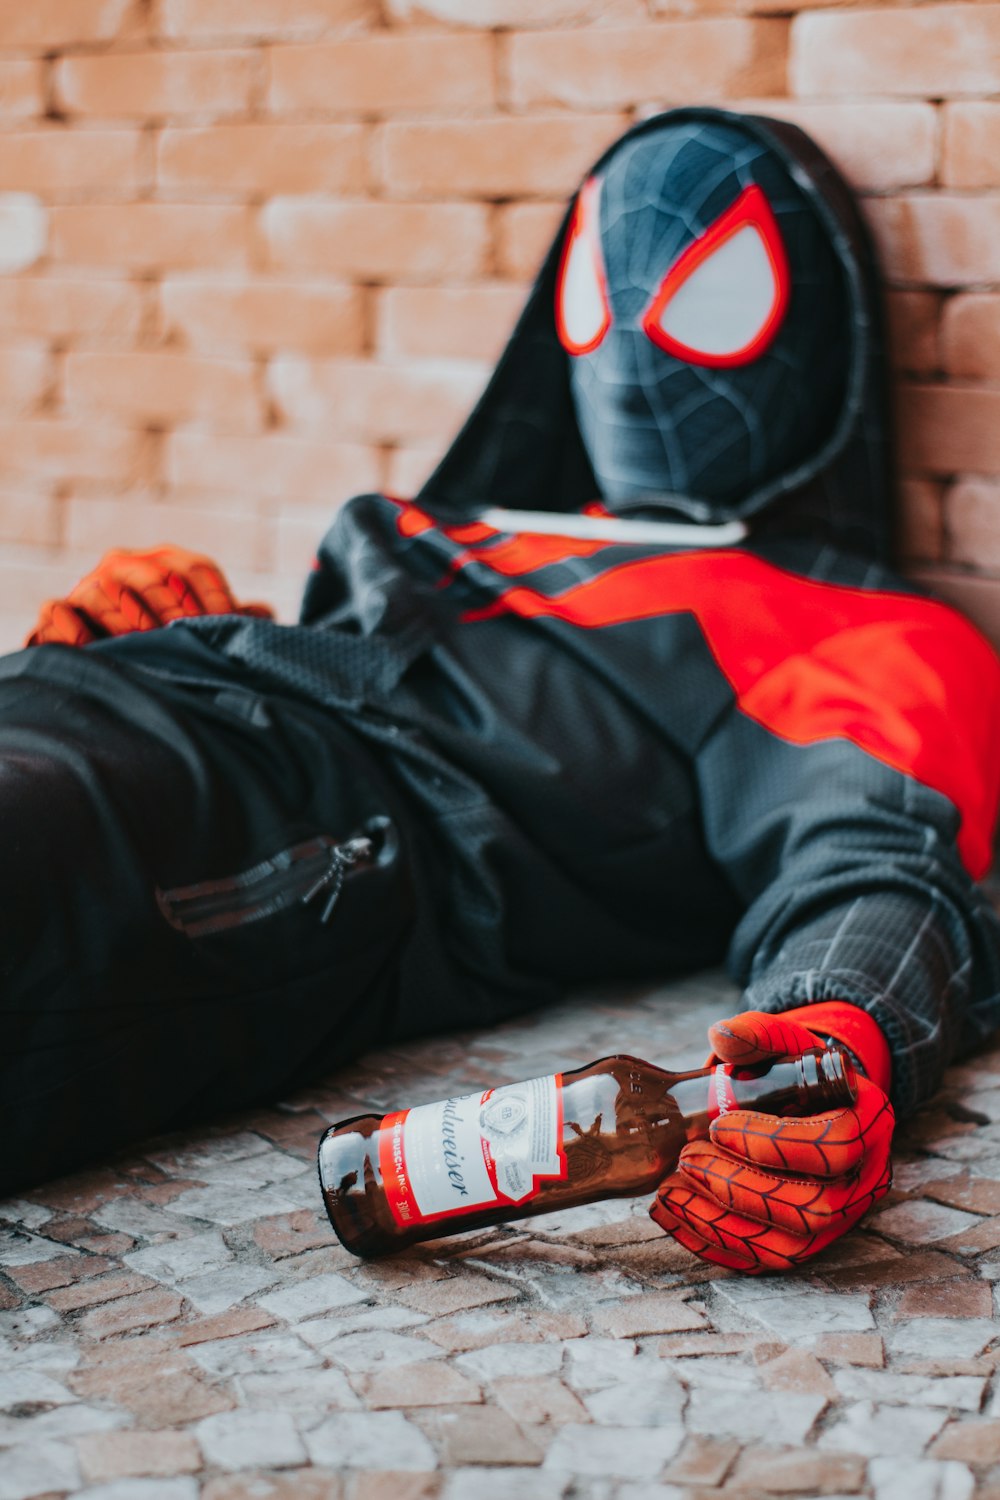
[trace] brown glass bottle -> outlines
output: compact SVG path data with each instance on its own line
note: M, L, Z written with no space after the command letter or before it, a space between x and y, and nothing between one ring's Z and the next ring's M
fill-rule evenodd
M621 1055L602 1058L580 1069L386 1115L362 1115L335 1124L321 1137L318 1170L328 1216L343 1245L359 1256L373 1257L398 1251L416 1242L607 1198L652 1193L674 1167L686 1142L708 1135L711 1120L733 1108L752 1108L779 1115L806 1115L850 1103L854 1097L854 1073L846 1053L832 1046L776 1063L766 1070L733 1070L720 1064L685 1073L671 1073L640 1059Z

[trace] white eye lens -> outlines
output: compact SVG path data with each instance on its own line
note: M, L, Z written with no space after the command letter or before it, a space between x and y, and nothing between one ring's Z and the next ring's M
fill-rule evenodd
M672 266L642 321L648 336L666 351L691 363L720 366L741 364L759 356L773 339L784 315L789 295L787 260L775 220L760 188L752 187Z
M561 343L570 354L579 355L594 349L601 341L611 321L599 241L597 232L599 184L592 180L582 189L568 233L556 290L556 324Z
M748 346L768 322L778 296L777 278L758 229L748 225L735 234L693 271L660 314L659 325L673 340L707 355L731 354Z

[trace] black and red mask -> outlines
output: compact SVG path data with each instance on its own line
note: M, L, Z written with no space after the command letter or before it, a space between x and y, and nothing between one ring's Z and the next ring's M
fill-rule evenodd
M851 330L844 274L826 228L778 155L734 126L713 120L682 120L626 138L580 190L563 244L556 286L556 329L570 360L570 385L580 433L603 498L618 509L670 494L708 501L735 500L797 464L825 440L842 405L849 364Z

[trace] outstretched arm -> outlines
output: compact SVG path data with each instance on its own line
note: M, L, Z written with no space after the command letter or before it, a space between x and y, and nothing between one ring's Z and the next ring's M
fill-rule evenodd
M698 758L708 844L746 905L730 951L730 968L743 986L747 1011L711 1031L715 1053L727 1061L762 1059L815 1044L817 1035L832 1035L853 1048L867 1071L855 1107L823 1122L823 1140L838 1149L818 1154L809 1124L728 1116L713 1127L711 1143L689 1146L653 1210L658 1221L704 1258L752 1271L787 1267L813 1254L852 1225L888 1186L892 1111L907 1116L936 1090L946 1064L984 1039L1000 1020L1000 924L975 879L989 866L1000 776L1000 664L989 645L955 612L925 599L886 595L896 619L874 620L868 594L865 627L837 628L804 652L790 648L773 671L758 678L707 735ZM839 1148L853 1141L854 1159Z
M76 585L65 599L45 601L35 627L24 644L29 646L55 642L80 647L99 639L158 628L176 619L192 616L236 613L271 618L273 612L263 604L238 605L220 568L210 558L184 549L168 545L150 550L116 549L106 554L97 567Z

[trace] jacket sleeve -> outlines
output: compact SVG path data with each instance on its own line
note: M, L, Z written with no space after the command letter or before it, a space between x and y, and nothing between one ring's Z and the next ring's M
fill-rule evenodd
M1000 664L984 639L948 607L916 599L912 624L867 630L862 643L846 635L815 652L793 655L715 721L696 759L709 850L724 868L746 908L730 948L730 970L745 987L745 1007L776 1012L832 998L850 1002L869 1012L885 1034L892 1054L894 1105L902 1117L934 1093L946 1064L984 1040L1000 1022L1000 923L977 880L989 866L1000 769Z

